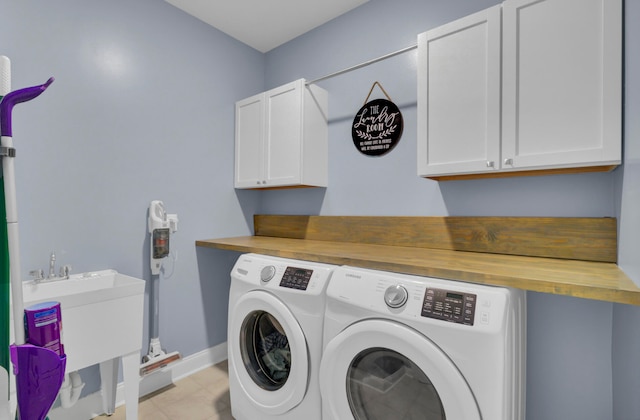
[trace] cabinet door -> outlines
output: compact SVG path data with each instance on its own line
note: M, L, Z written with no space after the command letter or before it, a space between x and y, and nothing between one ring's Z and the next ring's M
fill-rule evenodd
M261 186L264 180L263 136L264 124L264 93L236 102L235 151L235 188L256 188Z
M499 168L500 152L500 28L501 9L499 5L418 35L418 174L424 176L494 171Z
M506 0L503 4L503 169L550 168L618 164L621 158L621 31L622 13L620 0Z
M266 110L266 128L265 149L266 187L300 184L302 128L302 115L303 81L299 80L266 92L265 102Z

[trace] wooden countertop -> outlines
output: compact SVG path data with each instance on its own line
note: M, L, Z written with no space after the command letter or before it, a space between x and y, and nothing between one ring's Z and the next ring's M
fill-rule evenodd
M353 237L353 232L336 240L335 229L329 234L332 240L317 239L327 237L320 233L328 219L334 229L336 222L359 225L377 223L380 219L337 217L332 220L326 216L256 216L256 236L200 240L196 241L196 246L261 254L341 265L347 265L403 273L517 288L527 290L636 305L640 305L640 290L614 262L507 254L490 252L461 251L455 243L455 228L451 228L451 218L388 218L394 226L399 222L412 224L410 236L416 231L428 231L431 238L429 245L437 248L405 246L409 243L418 243L415 238L402 235L400 240L379 240L380 234L373 241L370 236L371 228L366 229L368 238L364 243ZM561 244L556 252L561 256L563 248L580 248L571 236L582 238L587 234L601 239L610 229L611 220L615 229L615 219L556 219L508 218L509 234L504 234L502 228L495 228L498 218L463 218L466 227L470 221L482 224L484 230L490 221L493 230L498 231L487 237L508 237L511 251L514 247L515 238L524 236L515 229L530 235L532 220L538 225L549 223L553 232L560 230L554 223L558 220L568 233L561 232L556 235L570 236L564 241L550 237L548 232L540 236ZM432 238L434 231L439 231L442 219L447 222L446 231L447 243ZM584 221L591 223L586 231L576 233L575 223ZM606 227L601 229L593 226L593 222L605 221ZM512 227L526 221L528 228ZM599 239L588 237L590 244ZM464 247L474 249L466 241ZM291 219L297 227L291 228ZM584 258L597 258L589 254ZM426 219L429 228L423 227ZM610 255L599 259L609 260ZM573 258L584 257L580 253ZM343 239L356 240L349 243ZM517 253L528 253L516 249ZM485 239L482 247L487 247ZM416 228L417 221L422 225Z

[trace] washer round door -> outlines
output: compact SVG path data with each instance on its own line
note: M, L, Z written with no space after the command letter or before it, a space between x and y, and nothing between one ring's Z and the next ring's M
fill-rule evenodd
M347 419L349 415L358 420L377 420L386 419L481 420L478 405L465 379L447 355L425 336L406 326L392 321L376 320L366 320L349 326L330 341L324 351L320 369L320 385L324 406L330 419Z
M309 365L307 343L303 332L295 317L285 304L272 294L260 291L252 291L242 296L230 312L232 316L229 323L230 337L229 349L234 371L237 375L242 390L262 412L274 415L285 413L299 404L305 396L309 379Z

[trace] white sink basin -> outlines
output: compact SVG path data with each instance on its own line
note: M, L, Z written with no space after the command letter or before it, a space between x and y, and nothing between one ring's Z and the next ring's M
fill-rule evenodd
M67 358L66 372L70 373L95 364L100 364L103 406L104 413L114 413L119 362L122 361L125 390L126 415L127 420L136 420L138 413L140 351L142 346L144 298L145 281L121 274L113 269L72 275L68 279L36 282L32 280L23 282L23 299L25 308L37 303L48 301L58 301L61 305L62 329L62 339ZM13 331L13 320L10 325ZM65 413L61 418L67 418Z
M23 282L23 299L26 307L32 304L47 301L57 301L61 303L63 310L78 306L117 299L127 296L143 294L145 281L120 274L114 269L70 275L68 279L51 281L45 280L38 282L32 280Z

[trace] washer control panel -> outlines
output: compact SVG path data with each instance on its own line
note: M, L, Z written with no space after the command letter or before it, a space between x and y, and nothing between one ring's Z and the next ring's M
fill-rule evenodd
M289 266L287 266L280 282L280 286L295 289L302 290L306 290L312 277L313 271L312 269L306 269Z
M328 264L248 253L240 256L236 262L231 272L231 285L234 290L239 288L253 290L253 288L280 293L286 293L286 296L293 295L299 296L303 294L310 297L321 296L320 302L324 305L325 292L336 266Z
M421 315L425 317L453 322L466 325L473 325L474 323L477 295L474 294L427 287L424 296Z

